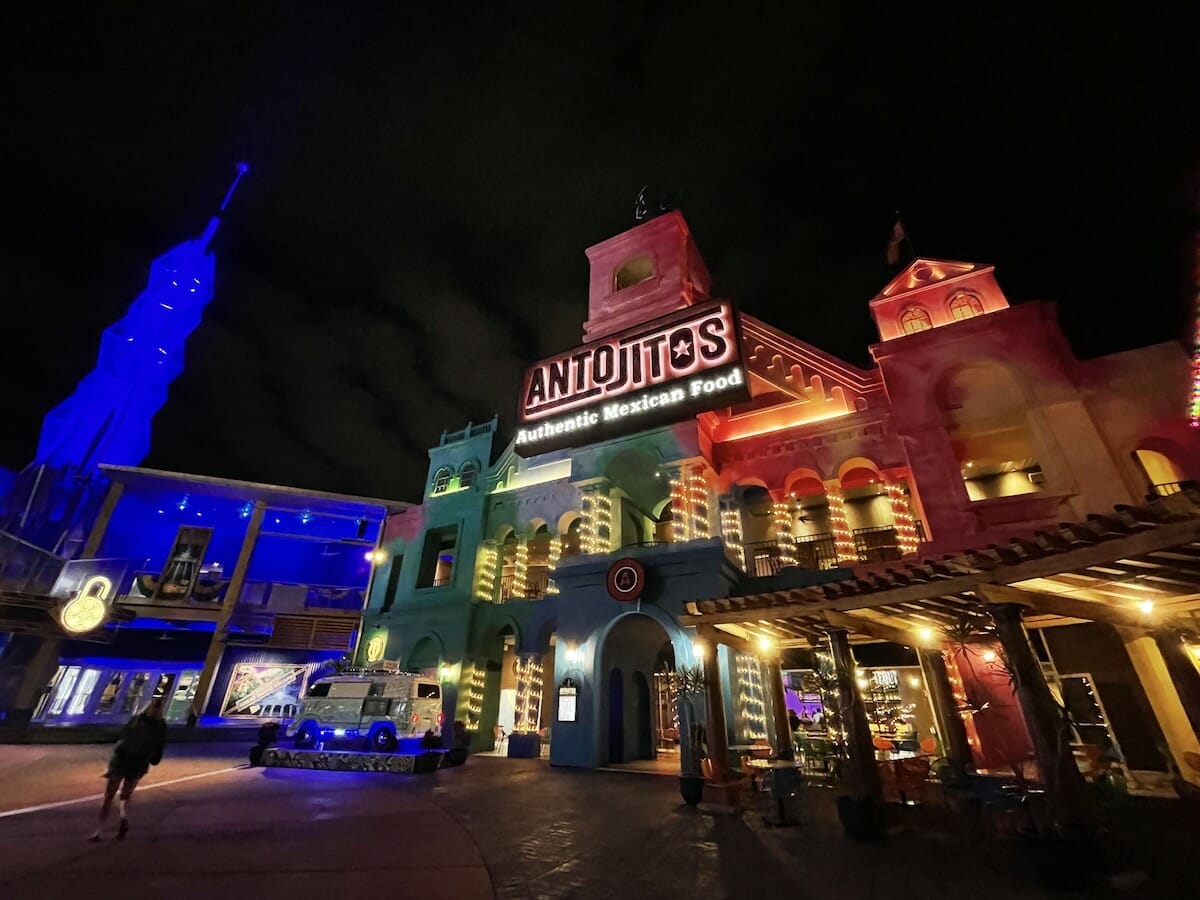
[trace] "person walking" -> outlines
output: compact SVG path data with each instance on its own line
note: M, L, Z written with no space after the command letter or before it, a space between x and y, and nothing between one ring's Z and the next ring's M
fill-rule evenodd
M122 841L128 832L128 810L134 790L151 765L156 765L160 762L165 744L166 726L163 716L164 699L160 697L153 699L145 710L131 718L124 728L111 757L104 777L107 779L104 797L96 829L88 838L93 842L101 840L101 833L114 799L119 794L120 820L116 838Z

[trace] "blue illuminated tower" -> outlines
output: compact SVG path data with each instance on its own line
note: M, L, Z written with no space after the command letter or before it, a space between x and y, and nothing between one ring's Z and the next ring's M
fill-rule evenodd
M0 529L57 552L83 524L90 508L94 511L100 479L98 464L139 465L149 453L152 417L166 403L169 385L182 370L184 342L200 321L203 310L212 297L215 258L209 246L238 183L249 167L239 162L234 179L219 208L199 237L179 244L152 262L147 286L133 302L125 316L104 331L96 367L80 381L75 391L45 416L34 461L19 476L0 512Z

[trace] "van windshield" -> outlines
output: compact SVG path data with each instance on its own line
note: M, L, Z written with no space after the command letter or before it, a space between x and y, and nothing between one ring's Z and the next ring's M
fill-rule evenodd
M436 699L440 697L440 688L438 684L421 683L417 683L417 699Z

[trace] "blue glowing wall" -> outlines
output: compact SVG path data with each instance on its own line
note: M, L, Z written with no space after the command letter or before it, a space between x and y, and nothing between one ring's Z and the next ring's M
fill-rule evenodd
M45 416L35 462L57 467L71 467L90 472L100 462L121 465L139 465L149 453L152 417L166 401L169 383L182 371L184 342L200 321L203 310L212 297L215 260L208 248L221 220L215 215L198 238L183 242L152 262L148 285L134 301L126 315L103 333L97 367L80 382L75 392ZM238 178L247 170L239 165ZM230 198L227 193L222 211Z

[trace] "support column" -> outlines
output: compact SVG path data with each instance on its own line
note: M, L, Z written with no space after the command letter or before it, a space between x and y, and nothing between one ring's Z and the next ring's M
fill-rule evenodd
M718 644L710 628L702 626L697 629L704 652L703 664L706 705L706 720L709 757L712 764L714 782L727 783L732 779L728 763L729 755L726 720L721 682Z
M120 482L114 482L110 485L100 510L82 550L79 558L94 558L105 534L115 508L124 491L124 484Z
M720 521L722 537L726 552L743 572L748 571L743 541L742 512L735 498L729 495L723 495L720 499Z
M790 760L794 758L794 747L790 723L787 714L786 699L779 656L772 655L763 661L771 701L773 726L772 737L776 758L783 760Z
M842 726L846 737L849 759L846 773L846 783L853 795L860 798L882 799L882 786L875 760L875 753L864 703L855 678L856 665L849 643L848 632L841 628L829 628L827 635L836 675Z
M825 491L828 504L830 524L839 565L843 567L852 567L860 564L858 553L846 514L840 481L825 482Z
M266 507L265 502L259 499L254 506L230 582L226 591L193 700L193 713L198 720L209 702L213 681L223 655L228 634L228 628L244 585L250 561L261 529Z
M1117 627L1137 676L1166 742L1170 760L1183 779L1195 785L1200 785L1200 773L1194 772L1187 763L1184 754L1190 752L1200 752L1200 737L1190 722L1155 638L1141 631L1128 628Z
M972 755L965 727L954 697L942 651L937 649L919 649L918 656L942 742L944 754L953 762L966 771L973 771L974 767Z
M9 724L26 724L34 711L37 703L59 664L63 639L48 636L34 639L40 641L30 660L25 666L20 682L9 705ZM11 645L6 649L10 651L17 648Z
M1046 792L1048 807L1054 825L1075 828L1092 828L1096 815L1086 784L1071 751L1071 733L1069 721L1051 693L1022 622L1023 605L1009 603L987 604L986 609L992 618L1013 679L1021 713L1033 742L1040 777ZM980 586L979 592L987 598L986 587Z
M1178 632L1169 628L1161 628L1154 633L1154 639L1162 656L1167 671L1178 695L1188 720L1194 732L1200 737L1200 673L1192 659L1189 649Z
M779 564L782 569L796 564L794 527L794 515L793 504L789 497L781 501L772 502L772 513L773 531L779 554Z

